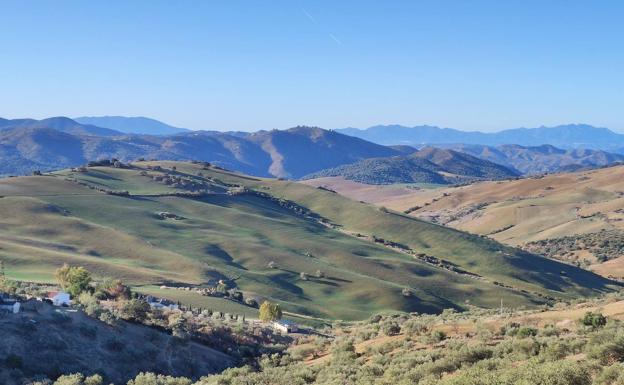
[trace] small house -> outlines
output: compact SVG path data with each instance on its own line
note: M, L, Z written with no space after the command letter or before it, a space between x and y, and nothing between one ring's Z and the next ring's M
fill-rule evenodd
M148 296L147 298L147 302L152 309L161 309L178 310L179 306L175 303L166 299L151 297L153 296Z
M278 320L273 322L272 326L273 326L274 330L279 331L285 333L291 333L299 331L297 326L294 322L287 320Z
M47 292L46 299L50 300L54 306L69 306L71 305L71 301L70 294L65 292L59 291L57 291Z
M17 299L13 299L3 296L1 297L0 298L0 312L6 312L15 314L19 313L21 304Z

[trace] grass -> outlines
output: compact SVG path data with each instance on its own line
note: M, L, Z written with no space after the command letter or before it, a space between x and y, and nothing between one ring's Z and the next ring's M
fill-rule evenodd
M249 297L280 302L286 311L309 316L349 320L364 319L376 312L396 310L412 312L438 312L448 307L463 308L467 301L477 306L496 307L502 297L509 306L530 306L544 301L532 292L561 297L589 295L608 290L609 281L578 269L519 252L486 239L416 220L406 216L382 212L373 206L352 201L335 194L292 182L253 178L216 169L203 170L201 165L176 162L157 162L165 168L177 167L176 174L202 181L217 190L228 184L242 185L296 202L350 231L372 234L408 245L414 249L455 263L465 269L482 275L484 279L477 280L423 263L410 256L327 227L304 217L267 199L251 195L213 194L199 198L161 196L168 187L140 174L137 169L125 170L106 168L71 175L83 183L113 190L128 190L133 196L126 197L103 194L66 179L67 171L58 173L56 177L13 178L0 181L0 232L0 255L5 261L9 276L26 280L51 281L55 268L65 262L85 266L97 275L119 277L141 291L154 290L162 284L210 285L219 279L230 280ZM187 292L157 289L167 295L189 296L183 300L194 306L221 308L240 304ZM179 215L181 220L161 219L157 214L164 211ZM494 280L529 291L522 292L493 285ZM400 293L407 286L414 292L413 297L405 297ZM313 278L318 269L324 273L324 278ZM267 267L271 261L278 265L274 270ZM309 280L300 279L301 272L308 274ZM143 168L151 163L139 163ZM564 269L568 276L559 275Z

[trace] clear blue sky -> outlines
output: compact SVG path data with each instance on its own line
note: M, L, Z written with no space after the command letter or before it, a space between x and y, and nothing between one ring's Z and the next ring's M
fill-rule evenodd
M200 1L110 0L54 1L4 0L0 2L0 116L41 118L51 116L111 115L148 116L179 126L198 129L247 130L290 127L301 123L329 128L395 123L408 125L429 124L471 130L486 130L580 122L624 130L624 1L294 1Z

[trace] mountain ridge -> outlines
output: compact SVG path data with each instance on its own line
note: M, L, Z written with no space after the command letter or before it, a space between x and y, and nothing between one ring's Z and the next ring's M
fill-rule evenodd
M425 145L454 144L458 143L488 145L517 144L525 146L535 146L547 144L563 148L589 148L622 152L624 148L624 135L602 127L596 127L586 124L567 124L550 127L524 128L509 129L491 133L476 131L462 131L451 128L443 128L426 125L409 127L400 125L378 125L363 129L351 128L337 129L337 131L384 145Z
M324 177L340 177L362 183L373 184L416 183L451 184L471 182L481 180L493 180L515 178L521 174L517 171L471 155L451 150L428 147L409 155L405 155L383 158L375 158L365 159L358 162L319 171L305 176L301 179L312 179Z

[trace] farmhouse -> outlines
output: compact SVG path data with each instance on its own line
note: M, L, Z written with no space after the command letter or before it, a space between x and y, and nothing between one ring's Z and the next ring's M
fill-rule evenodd
M48 292L46 295L46 299L50 300L54 306L70 306L71 304L70 294L65 292L59 291L51 291L53 292Z
M13 299L3 294L0 298L0 312L6 312L10 313L17 314L20 310L21 303L16 299Z
M299 331L297 326L294 322L287 320L277 320L279 321L274 321L272 325L275 330L278 331L285 333L291 333Z
M152 297L153 296L148 296L147 298L147 302L150 306L151 308L156 309L161 309L178 310L178 305L171 301L165 299Z

